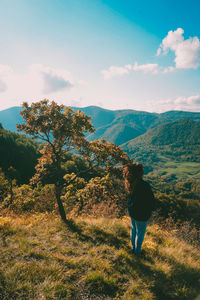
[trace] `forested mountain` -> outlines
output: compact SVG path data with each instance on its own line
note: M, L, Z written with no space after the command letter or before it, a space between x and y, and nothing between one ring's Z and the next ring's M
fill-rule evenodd
M35 171L34 167L35 167L39 154L36 143L33 141L20 134L15 133L4 129L0 126L0 167L2 171L6 173L10 167L15 168L16 173L14 177L18 179L18 183L25 183L29 182L29 180L33 175Z
M200 131L199 127L200 117L200 113L179 111L171 111L159 114L132 110L109 110L94 106L84 107L79 109L91 117L91 121L97 131L87 137L90 140L104 138L121 146L128 154L132 159L143 162L146 167L146 172L150 171L154 168L161 170L168 170L173 174L183 170L188 172L188 174L197 175L197 166L199 159L199 141ZM16 123L23 123L20 115L21 107L13 107L6 110L0 111L0 121L5 129L16 131ZM182 165L175 165L178 163ZM78 108L73 109L78 110Z
M200 143L200 123L189 119L183 119L175 121L166 123L159 125L156 127L147 131L146 133L141 136L126 143L126 145L135 145L143 143L147 145L147 144L158 145L170 145L185 146L190 144L191 145L199 145Z
M95 126L96 132L92 134L87 138L90 140L101 138L105 138L119 145L124 143L145 133L148 129L153 128L160 124L172 121L181 119L186 118L192 119L196 121L200 121L200 113L177 111L171 111L164 113L159 114L140 111L130 110L109 110L94 106L91 106L83 108L74 108L75 110L79 109L88 115L91 115L92 124ZM4 128L12 131L16 131L16 124L22 122L21 116L19 114L21 107L13 107L6 110L0 111L0 121Z

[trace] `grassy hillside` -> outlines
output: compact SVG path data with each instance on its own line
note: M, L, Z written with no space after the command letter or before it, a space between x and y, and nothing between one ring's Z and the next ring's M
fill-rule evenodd
M171 174L173 169L175 175L182 177L199 174L200 148L200 123L189 119L183 119L168 123L162 124L148 131L144 134L126 143L121 146L133 160L141 161L151 169L155 168L156 170L165 171L169 170Z
M200 172L199 163L197 162L190 162L188 161L178 162L168 158L161 156L160 159L162 162L162 166L161 163L159 169L160 173L167 173L170 175L177 174L175 175L179 178L199 178L200 180Z
M158 224L152 224L148 228L144 243L145 256L137 257L131 253L129 241L129 219L125 217L121 220L115 219L84 219L78 218L67 225L62 223L55 214L36 214L38 215L20 217L14 216L0 217L0 252L1 257L0 274L0 299L71 299L75 300L88 299L144 299L149 300L153 299L166 300L178 299L183 300L196 299L200 294L200 252L197 245L192 247L192 243L177 237L177 231L170 226L170 222L166 223L165 229L161 229Z

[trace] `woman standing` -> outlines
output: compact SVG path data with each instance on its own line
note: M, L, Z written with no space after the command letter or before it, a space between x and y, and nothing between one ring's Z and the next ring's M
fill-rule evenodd
M128 194L128 211L131 218L131 241L133 252L136 254L140 254L142 245L144 238L148 221L155 206L155 199L153 193L149 184L143 180L143 165L140 163L133 163L126 165L123 169L123 174L125 182L125 187Z

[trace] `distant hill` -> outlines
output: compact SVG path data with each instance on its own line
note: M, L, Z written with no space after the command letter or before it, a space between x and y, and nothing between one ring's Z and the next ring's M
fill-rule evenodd
M130 157L134 160L143 162L147 166L149 170L154 169L166 170L169 169L175 173L180 173L180 168L186 168L185 173L193 173L189 175L200 175L199 163L200 161L200 123L190 119L182 119L162 124L149 130L144 134L121 145L124 151L126 151Z
M155 145L162 145L160 146L169 145L175 145L180 146L191 145L196 145L200 144L200 123L189 119L181 119L176 121L165 123L157 126L157 127L147 131L146 133L141 136L126 143L129 147L133 145L142 144L140 143Z
M73 109L82 111L88 115L91 115L91 119L94 126L96 130L96 132L87 137L91 140L102 138L105 138L119 145L124 143L143 134L148 130L157 126L157 125L185 118L188 118L200 122L200 113L191 112L175 111L171 111L159 114L133 110L111 110L105 109L95 106L91 106L83 108L73 108ZM0 112L0 121L4 128L12 131L16 131L16 124L22 122L20 114L21 107L14 107L1 111Z
M16 124L18 123L22 123L22 119L20 115L20 111L22 110L22 107L11 107L11 108L4 110L0 111L0 122L3 126L5 129L16 132L17 131Z

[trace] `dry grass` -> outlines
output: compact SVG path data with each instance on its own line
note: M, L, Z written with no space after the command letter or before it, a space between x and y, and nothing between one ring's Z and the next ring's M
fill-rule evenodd
M1 257L0 274L0 299L89 299L168 299L196 299L200 293L200 254L199 249L168 231L155 224L149 225L144 243L145 257L137 257L132 254L129 242L129 229L130 223L128 218L119 219L91 218L76 218L66 225L60 221L59 217L53 214L36 214L38 215L20 217L10 216L0 217L0 252Z

